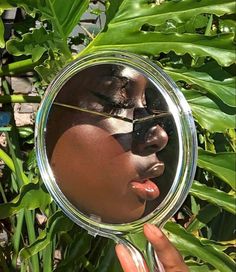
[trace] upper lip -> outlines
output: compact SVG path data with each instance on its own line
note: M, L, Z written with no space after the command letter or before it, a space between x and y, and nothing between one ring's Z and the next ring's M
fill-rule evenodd
M161 176L163 174L165 167L164 163L160 161L158 162L157 162L153 164L147 168L142 171L143 174L141 175L140 176L141 179L138 179L142 182L143 180L157 177Z

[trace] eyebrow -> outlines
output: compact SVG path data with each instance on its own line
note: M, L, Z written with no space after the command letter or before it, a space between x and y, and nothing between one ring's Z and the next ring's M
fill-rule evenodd
M57 102L53 102L53 105L59 106L71 109L77 110L83 112L90 113L99 116L110 118L114 118L128 122L133 124L137 123L141 123L146 121L171 115L171 113L167 111L156 111L156 113L141 118L133 119L135 120L125 117L124 117L117 115L110 114L102 112L99 112L83 108L76 106L66 104Z

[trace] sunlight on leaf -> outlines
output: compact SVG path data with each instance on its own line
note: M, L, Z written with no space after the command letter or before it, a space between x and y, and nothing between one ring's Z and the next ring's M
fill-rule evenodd
M195 181L192 186L190 190L190 193L194 196L220 207L233 214L236 214L235 206L236 200L236 196L228 194L225 192L212 187L208 187L208 186L197 181ZM213 214L212 212L209 214Z
M61 51L69 57L71 56L67 43L68 36L76 25L77 25L81 16L88 7L89 0L73 1L75 0L67 0L66 2L58 1L48 0L46 5L45 0L34 1L36 0L9 0L9 3L13 4L17 4L18 6L22 6L29 14L33 15L36 13L41 13L41 20L47 20L51 23L53 27L53 31L55 39L56 40Z
M18 212L22 209L33 210L37 208L40 208L45 209L46 206L51 202L51 198L49 194L43 189L41 187L39 184L30 183L21 187L20 193L17 197L10 202L6 203L0 205L0 219L6 218L11 216Z
M9 53L10 53L16 56L27 55L25 56L32 55L32 62L36 62L42 57L43 53L49 50L54 48L55 44L53 42L53 34L48 32L42 27L38 29L33 29L31 33L29 33L22 35L22 39L12 39L8 41L6 46Z
M4 48L5 46L4 34L5 30L3 22L1 16L0 18L0 48ZM6 0L1 0L0 7L0 16L2 15L4 11L12 8L12 6L6 2L8 1Z
M0 16L0 48L4 48L5 47L4 32L4 25Z
M189 84L195 84L202 88L200 92L206 93L208 92L214 95L220 99L226 104L232 107L236 107L236 96L235 92L236 78L230 78L223 81L214 80L214 79L210 77L207 73L202 73L194 71L181 70L175 69L168 69L168 68L164 70L176 81L184 81Z
M150 32L146 31L141 31L143 25L148 24L152 25L163 24L168 20L184 21L191 18L194 12L195 16L202 13L214 13L220 15L234 13L234 7L233 0L223 4L218 0L212 4L212 1L202 1L194 2L189 0L176 2L172 1L164 3L160 5L148 4L142 0L136 1L124 0L115 14L113 8L112 12L115 17L108 23L103 32L96 37L82 53L93 52L99 50L105 50L109 48L132 51L134 53L146 55L157 55L162 52L167 53L173 50L177 54L184 54L188 53L192 56L206 57L209 56L215 59L221 65L228 66L235 62L235 54L233 40L234 34L219 35L212 37L208 37L204 35L186 33L182 34L176 33L163 33L155 31ZM108 14L109 17L109 9Z
M198 153L198 166L205 169L209 171L221 179L228 184L235 190L236 190L236 175L235 171L236 159L235 153L225 152L214 154L216 153L209 152L199 148Z
M201 127L209 131L214 132L225 132L227 129L236 127L235 126L235 115L231 115L224 112L219 107L215 102L206 96L201 94L196 91L195 92L190 90L187 91L182 89L182 91L190 106L194 117Z
M194 17L200 14L208 13L213 14L220 16L226 14L230 14L234 13L234 1L230 0L224 0L224 2L221 0L216 0L213 2L212 0L198 1L187 0L177 1L167 1L159 5L155 4L148 4L148 1L144 0L123 0L121 5L114 18L111 22L118 23L119 21L119 26L125 23L126 20L132 21L142 21L151 22L157 25L170 18L178 22L182 22L192 18L194 13Z
M169 234L168 236L171 241L184 255L191 255L199 258L212 265L221 271L228 272L232 272L235 268L235 264L233 260L229 256L217 249L214 245L214 243L209 241L209 244L204 246L203 245L200 239L191 234L187 232L184 228L177 224L172 222L168 222L165 226L165 230L167 230Z
M56 235L61 232L67 232L72 229L74 223L68 218L60 211L58 211L49 218L46 229L42 231L36 241L31 245L22 249L20 253L20 256L25 259L29 258L33 255L37 253L41 250L45 248L48 244L50 244L55 235Z

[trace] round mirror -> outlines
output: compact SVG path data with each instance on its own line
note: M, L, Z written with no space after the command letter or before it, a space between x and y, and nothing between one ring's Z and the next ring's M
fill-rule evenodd
M192 181L196 164L196 134L193 120L188 105L183 96L169 77L159 68L142 57L129 53L109 51L88 55L72 63L61 72L49 86L38 113L36 123L36 147L38 163L43 180L55 200L68 216L91 232L107 236L140 228L144 222L152 222L160 224L168 218L179 208L186 196Z

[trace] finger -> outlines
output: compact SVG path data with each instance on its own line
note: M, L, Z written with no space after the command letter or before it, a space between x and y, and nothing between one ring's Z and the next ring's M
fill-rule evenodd
M144 233L146 237L152 245L160 261L165 269L166 272L171 272L178 271L185 272L189 271L187 266L184 262L183 258L182 257L177 250L170 242L163 232L154 225L149 224L145 224L144 227Z
M140 271L135 264L135 263L131 255L129 250L122 244L117 244L115 248L116 253L121 265L124 272L136 272ZM145 266L146 272L148 272L147 268Z

